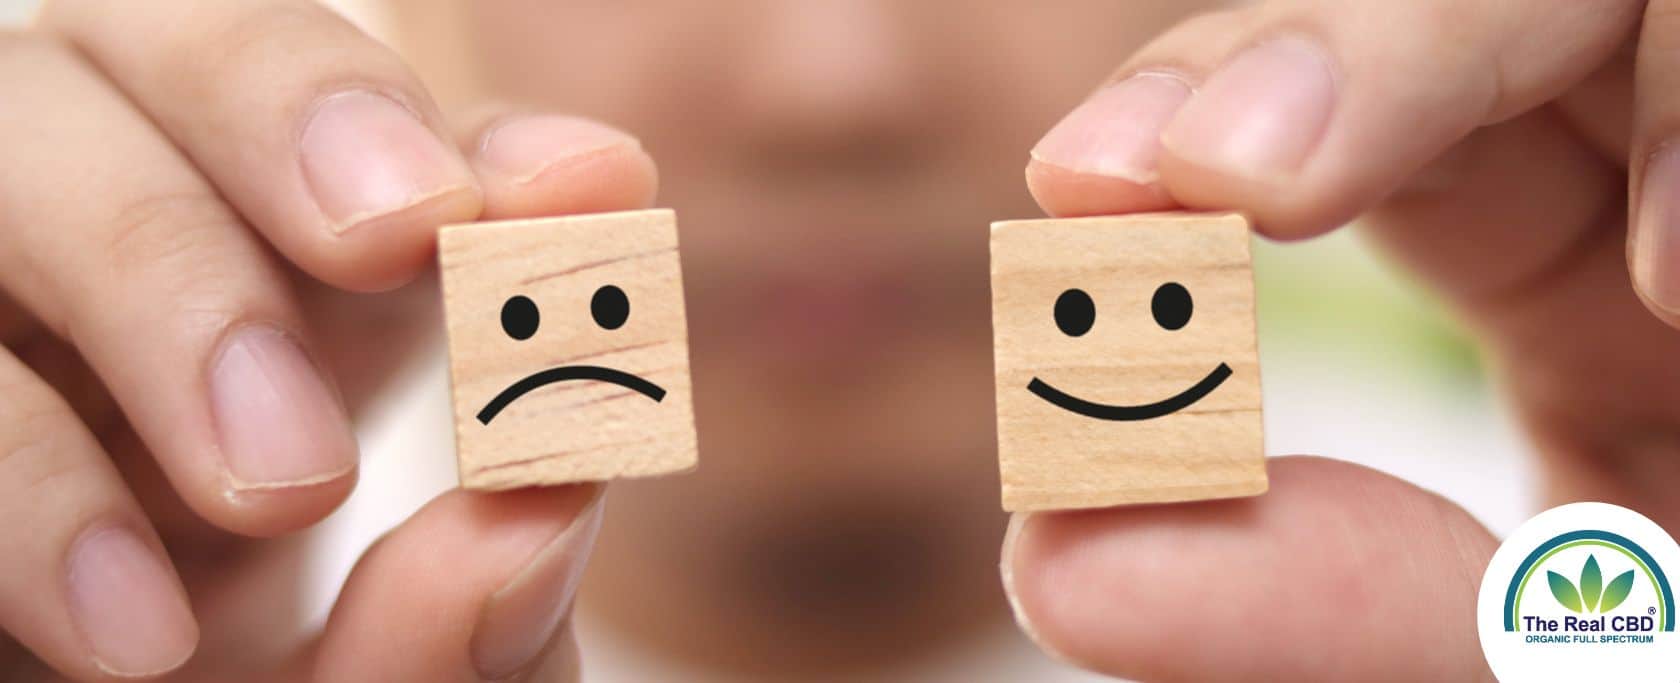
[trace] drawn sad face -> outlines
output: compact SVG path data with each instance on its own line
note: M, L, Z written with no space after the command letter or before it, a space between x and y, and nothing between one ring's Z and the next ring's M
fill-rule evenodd
M463 487L488 489L661 474L689 469L696 463L684 303L673 213L656 210L446 227L440 234L439 251L447 318L458 457Z
M486 426L507 406L527 393L554 383L576 380L607 382L641 394L656 402L663 401L666 392L662 387L640 376L620 370L596 365L561 365L531 374L509 386L494 397L478 412L477 419ZM501 309L501 326L506 335L515 340L528 340L536 334L541 322L541 314L535 302L523 295L516 295L506 300ZM595 324L603 330L615 330L626 324L630 311L629 301L622 289L610 284L598 288L591 297L590 314Z

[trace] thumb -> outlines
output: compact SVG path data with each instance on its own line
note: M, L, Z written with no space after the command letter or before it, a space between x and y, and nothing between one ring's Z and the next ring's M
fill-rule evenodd
M1016 516L1004 548L1002 568L1005 586L1022 627L1047 651L1079 666L1112 675L1149 680L1493 680L1477 645L1475 609L1479 580L1498 543L1462 509L1409 483L1363 467L1319 458L1290 457L1270 461L1271 492L1254 499Z
M314 652L313 681L413 681L542 680L575 680L577 660L569 626L572 599L601 521L600 489L592 485L486 493L457 490L441 495L370 549L350 576Z

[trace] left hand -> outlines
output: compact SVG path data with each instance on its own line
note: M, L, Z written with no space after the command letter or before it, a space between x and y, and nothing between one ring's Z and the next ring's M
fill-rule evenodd
M0 340L0 633L0 679L430 681L576 676L569 630L570 601L600 520L600 486L588 485L488 494L452 490L433 501L365 552L319 635L296 632L308 544L289 534L315 525L349 494L359 470L349 415L439 328L432 268L437 228L446 223L644 208L658 184L653 162L631 136L595 122L495 108L447 118L398 55L311 0L162 0L145 4L52 0L31 29L0 36Z

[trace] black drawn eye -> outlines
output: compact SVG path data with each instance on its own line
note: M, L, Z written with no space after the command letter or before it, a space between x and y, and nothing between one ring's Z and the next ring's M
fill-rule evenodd
M540 316L537 306L531 299L522 295L517 295L508 299L503 305L501 311L501 324L504 331L508 336L516 340L525 340L534 335L539 326Z
M630 312L630 305L627 297L621 289L612 285L605 285L596 290L591 301L591 313L594 320L602 329L613 330L624 325Z
M1070 289L1063 292L1057 299L1054 305L1054 318L1059 329L1065 334L1072 337L1079 337L1088 332L1094 324L1095 312L1094 302L1087 293L1079 289Z
M1151 307L1153 318L1165 330L1177 330L1183 328L1189 321L1193 312L1193 300L1187 289L1177 282L1168 282L1158 287L1152 296Z

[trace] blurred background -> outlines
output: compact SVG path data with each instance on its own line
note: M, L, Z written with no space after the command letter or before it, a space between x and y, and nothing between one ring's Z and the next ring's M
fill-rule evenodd
M1290 245L1255 243L1267 454L1316 454L1358 462L1397 475L1456 500L1501 536L1532 513L1532 481L1527 449L1493 392L1474 345L1443 309L1362 243L1355 229L1310 242ZM799 496L803 474L776 480L729 479L745 467L771 468L787 459L735 463L734 452L791 452L787 444L760 444L729 436L730 408L701 406L702 473L686 480L613 488L601 561L594 566L581 604L578 627L589 681L636 681L698 678L695 666L718 664L723 671L757 668L726 657L695 656L674 643L702 623L724 624L724 633L746 632L756 616L717 605L750 598L733 595L729 580L697 581L693 589L718 592L717 603L700 600L665 607L682 616L666 633L622 593L615 576L661 579L657 567L673 561L645 548L675 532L658 530L673 523L666 509L694 500L693 488L723 482L741 496L774 503ZM423 359L401 377L359 426L365 468L357 492L311 539L319 549L309 569L309 599L315 619L323 618L340 584L363 547L437 493L455 485L448 383L440 344L431 343ZM662 167L666 188L661 204L674 206L685 219L685 268L694 273L727 260L712 253L710 244L739 245L740 235L710 239L701 230L729 236L726 226L752 210L718 206L710 197L726 192L744 194L729 201L780 201L772 184L759 196L689 182L713 164L726 169L731 161L683 145L679 133L667 135L652 123L641 127L634 111L589 100L577 108L641 134ZM1001 672L1035 672L1038 680L1088 680L1037 653L989 601L980 620L957 608L943 609L948 622L910 623L904 629L940 630L944 623L975 622L950 643L931 645L892 664L891 678L953 681L1014 678ZM788 514L801 525L785 535L810 534L810 553L858 553L866 559L885 542L915 545L937 536L937 523L926 536L878 534L880 528L897 525L838 504L797 506ZM995 466L981 433L978 448L968 448L960 470L976 502L951 506L992 516L975 533L982 551L957 550L928 557L935 573L962 563L964 574L995 581L995 555L1002 519L995 509ZM963 212L913 214L905 221L947 221L966 259L982 244L988 220L1033 215L1018 173L1032 140L1012 134L1005 160L975 166L1016 170L995 175L1002 201ZM1102 74L1131 50L1131 44L1116 44L1088 60L1049 101L1027 113L1010 113L1023 119L1020 131L1045 130ZM690 295L702 301L690 318L696 323L697 386L736 370L733 359L724 347L746 343L703 328L709 300L729 301L727 286L707 284ZM779 531L750 526L716 537L746 548L781 548L762 557L805 546L772 538ZM369 3L337 3L359 23L380 36L390 35L390 9ZM829 150L832 140L799 140L768 145L758 154L799 153L845 157L849 152ZM542 3L489 2L473 29L493 24L497 14L548 14ZM804 609L819 623L831 608L791 593L765 597L794 613ZM839 618L849 630L865 629L872 620L899 622L911 618L886 609ZM968 304L979 300L972 292L951 295L963 301L951 324L978 340L970 324L979 319ZM14 24L28 21L34 0L0 0L0 20ZM859 588L820 575L790 589L814 592ZM1165 26L1174 12L1138 10L1150 16L1136 31L1142 35ZM971 431L985 424L986 395L972 415L954 423ZM952 278L968 283L978 271L970 260L951 266ZM906 504L888 509L907 518L940 515ZM826 245L803 237L780 245L792 252ZM843 245L838 258L870 263L868 251L847 252ZM785 220L805 209L796 206L759 222ZM638 45L620 45L613 57L626 60ZM936 438L905 434L910 449ZM833 376L795 378L811 384L835 383ZM735 254L742 261L778 258L773 254ZM813 638L833 636L819 624L809 628ZM774 636L746 635L747 642L774 643ZM712 394L711 405L728 402L728 390ZM616 534L634 547L606 546ZM919 244L905 246L908 254L938 247ZM885 495L885 505L917 497ZM946 201L966 201L967 192L947 194ZM793 354L787 363L806 363L812 356ZM937 605L959 603L967 597L946 596ZM778 194L796 194L809 188L791 185ZM982 358L970 343L962 358ZM771 167L765 174L785 176L788 169ZM889 348L883 358L914 352ZM952 370L972 377L975 365ZM864 577L885 586L893 577ZM790 656L823 658L797 649ZM829 291L814 286L812 296L820 298ZM732 512L716 512L716 519L733 519ZM898 205L883 201L884 211L898 211ZM791 576L805 570L788 567L780 571ZM534 52L500 58L531 59ZM640 86L632 82L617 84L626 91ZM914 583L903 599L913 604ZM524 97L522 86L503 87ZM881 443L896 438L887 427ZM994 591L982 597L1002 604ZM842 421L869 418L848 413ZM553 100L562 106L574 106L573 100ZM865 134L896 135L867 128ZM638 565L655 566L643 576ZM924 505L940 505L936 495ZM687 253L692 242L700 255ZM756 409L749 400L741 411Z

